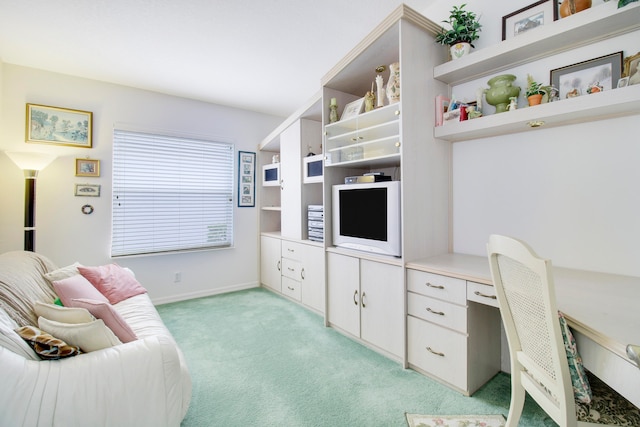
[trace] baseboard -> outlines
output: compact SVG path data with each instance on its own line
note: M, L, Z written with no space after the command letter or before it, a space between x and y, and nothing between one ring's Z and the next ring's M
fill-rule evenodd
M236 285L220 288L211 289L189 293L179 294L158 298L152 298L153 305L161 305L181 301L205 297L248 289L259 287L260 285L254 282L255 283L249 283Z

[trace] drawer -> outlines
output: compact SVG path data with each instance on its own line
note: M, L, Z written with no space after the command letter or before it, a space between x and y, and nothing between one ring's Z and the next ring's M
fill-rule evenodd
M285 240L282 240L281 247L281 257L288 258L296 260L301 260L303 255L304 248L302 244L289 241Z
M467 336L421 320L409 315L407 324L408 332L408 363L463 390L467 390Z
M282 276L290 278L294 280L298 281L302 279L301 275L301 271L302 265L300 261L293 260L288 258L282 258Z
M495 288L493 286L469 281L467 284L467 300L499 308L498 302L496 298Z
M298 301L302 300L301 299L301 283L295 280L291 279L287 277L282 278L281 290L282 294Z
M467 333L467 310L466 306L460 306L436 299L409 292L408 294L408 305L407 303L408 314L464 333Z
M409 269L407 269L407 287L409 291L451 302L457 304L462 305L466 305L466 282L465 280Z

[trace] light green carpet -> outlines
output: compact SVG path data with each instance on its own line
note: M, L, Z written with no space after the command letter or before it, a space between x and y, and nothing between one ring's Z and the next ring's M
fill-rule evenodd
M324 326L321 317L262 288L243 291L158 306L158 310L184 352L193 380L193 398L182 426L398 426L407 427L405 413L446 415L475 414L508 414L510 390L508 374L499 374L472 397L466 397L384 357ZM556 425L532 401L527 400L520 425L533 427Z

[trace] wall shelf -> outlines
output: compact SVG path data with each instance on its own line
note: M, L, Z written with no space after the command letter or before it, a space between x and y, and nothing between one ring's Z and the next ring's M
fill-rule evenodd
M434 68L434 78L450 85L455 85L507 70L522 64L528 63L582 46L640 29L640 3L634 3L621 9L617 9L617 2L612 1L557 21L534 30L477 51L457 60L444 63Z
M589 122L638 114L640 113L640 85L626 87L554 102L491 115L461 122L449 123L443 126L434 128L434 137L454 142L549 128L556 126ZM544 122L544 126L536 127L530 127L529 122Z

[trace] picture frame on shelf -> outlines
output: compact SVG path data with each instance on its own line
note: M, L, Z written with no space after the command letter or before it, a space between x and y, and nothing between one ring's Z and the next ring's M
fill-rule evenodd
M90 197L100 197L101 185L95 184L75 184L75 188L74 193L75 196Z
M89 159L85 159L77 158L76 161L75 176L94 177L100 177L100 160Z
M256 152L240 151L238 153L238 184L237 207L255 207L255 170Z
M28 143L42 143L85 148L92 148L92 128L93 112L86 111L26 103L26 134L25 141Z
M624 66L622 76L629 78L627 84L629 85L640 84L640 51L634 55L628 57L624 59Z
M622 58L623 52L622 51L551 70L550 73L550 81L552 86L558 89L560 101L564 99L588 94L587 89L596 83L599 86L605 91L613 89L621 77L622 69Z
M617 88L621 88L626 87L629 85L629 77L623 77L618 80Z
M365 99L363 98L353 101L345 105L344 109L340 118L340 121L352 118L357 116L362 113Z
M445 112L446 113L450 104L450 99L442 95L438 95L436 98L436 126L441 126L445 123L443 118Z
M541 0L509 14L502 18L502 40L510 39L531 30L548 24L554 21L558 20L558 8L555 0Z

